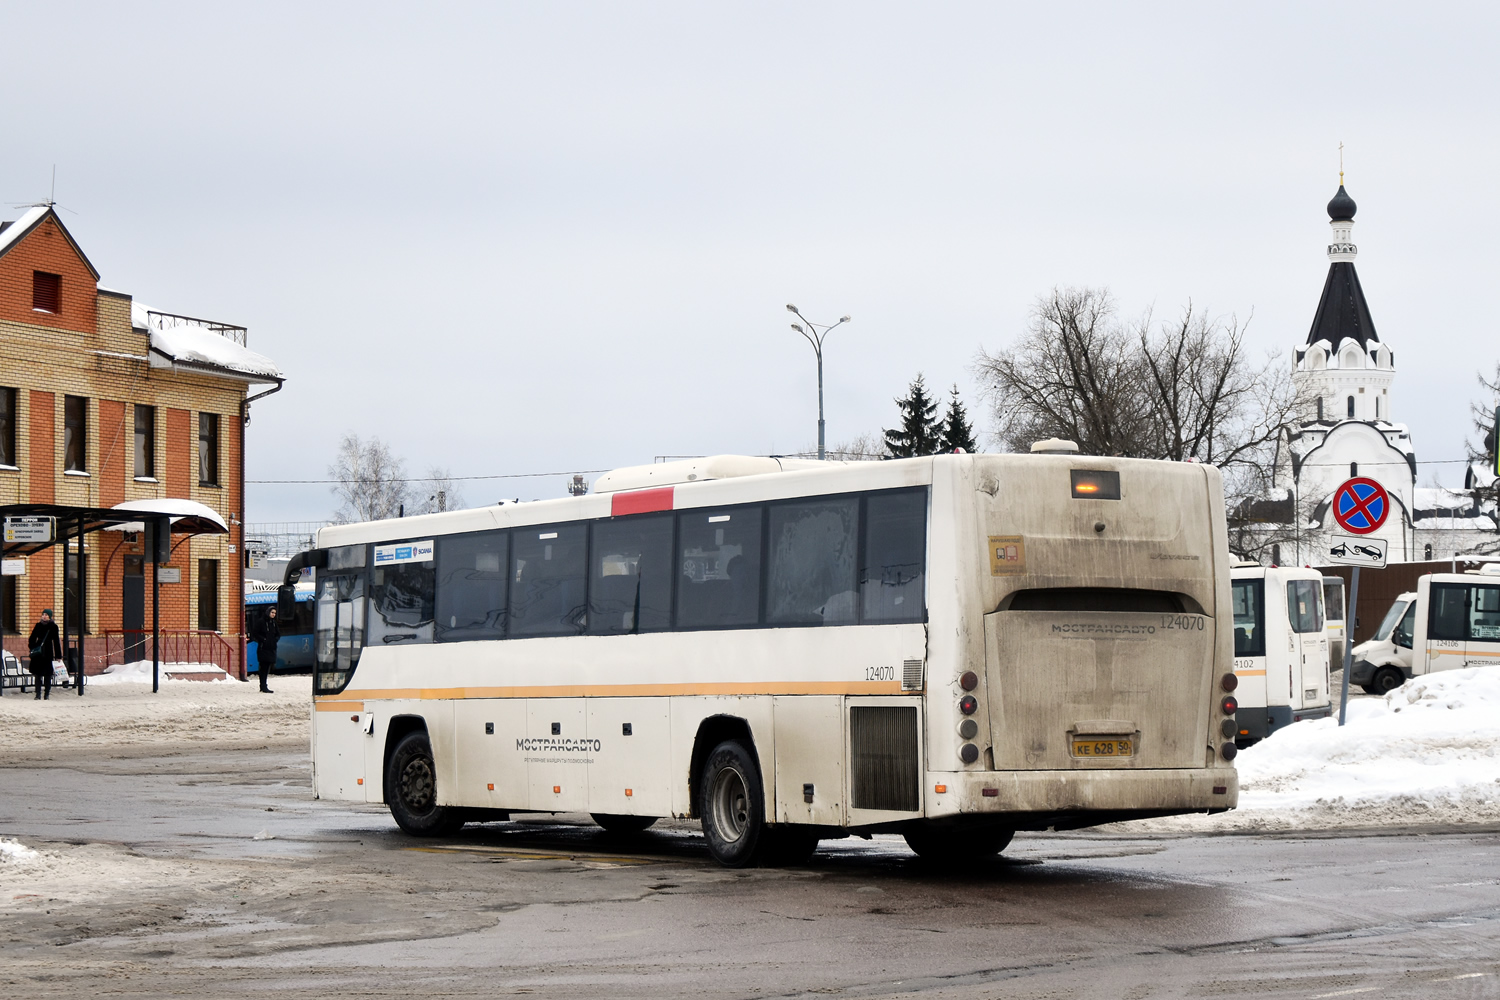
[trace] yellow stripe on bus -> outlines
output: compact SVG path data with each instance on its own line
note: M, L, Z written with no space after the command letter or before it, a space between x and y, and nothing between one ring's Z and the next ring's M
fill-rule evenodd
M1266 669L1260 669L1258 670L1235 670L1234 672L1236 676L1244 677L1245 676L1262 676L1266 675Z
M315 710L321 712L346 711L358 713L364 711L364 702L356 701L317 699L315 703Z
M899 681L878 681L679 683L679 684L543 685L543 686L360 689L337 695L338 700L321 699L317 701L318 711L362 710L362 703L350 700L352 697L365 700L460 700L477 698L621 697L621 696L798 695L798 694L823 694L823 695L890 695L903 693ZM361 710L349 706L360 704Z

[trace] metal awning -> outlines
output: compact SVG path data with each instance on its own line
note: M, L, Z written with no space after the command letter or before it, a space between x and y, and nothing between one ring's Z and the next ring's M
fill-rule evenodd
M3 548L4 556L11 557L29 556L63 540L103 529L128 530L143 530L145 521L167 518L172 535L225 534L229 529L215 511L195 501L166 498L161 500L131 501L108 509L59 504L15 504L0 506L0 518L51 517L58 521L58 530L53 541L5 543Z

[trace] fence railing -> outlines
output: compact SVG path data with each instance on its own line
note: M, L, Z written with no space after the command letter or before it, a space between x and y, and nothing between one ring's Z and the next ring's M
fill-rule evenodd
M161 629L158 660L165 664L211 664L236 677L242 677L238 644L232 643L221 633L207 631ZM102 668L137 661L151 661L153 652L153 633L148 630L105 630L102 634Z

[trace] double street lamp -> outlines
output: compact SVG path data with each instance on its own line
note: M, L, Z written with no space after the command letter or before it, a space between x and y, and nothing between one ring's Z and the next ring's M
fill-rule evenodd
M823 358L822 347L825 337L835 328L851 321L851 317L846 315L833 324L816 324L804 318L795 305L787 304L787 310L797 316L801 323L792 323L791 328L804 336L814 348L817 362L818 398L818 460L825 459L825 431L823 389Z

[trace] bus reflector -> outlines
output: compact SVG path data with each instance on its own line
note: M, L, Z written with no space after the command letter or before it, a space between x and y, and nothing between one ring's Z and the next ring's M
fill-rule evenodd
M562 788L558 785L554 785L553 790L554 794L560 794Z
M1213 794L1227 794L1227 786L1223 785L1213 786L1212 790Z
M365 779L361 778L357 778L357 784L359 785L363 785Z
M947 789L946 784L936 784L934 787L936 794L942 794L946 793Z
M998 788L985 787L980 790L983 797L998 797L999 792Z
M626 788L625 793L626 797L633 797L633 790L630 788Z
M487 783L487 791L494 791L494 783Z
M617 493L613 494L611 500L611 516L673 510L674 487L661 487Z

